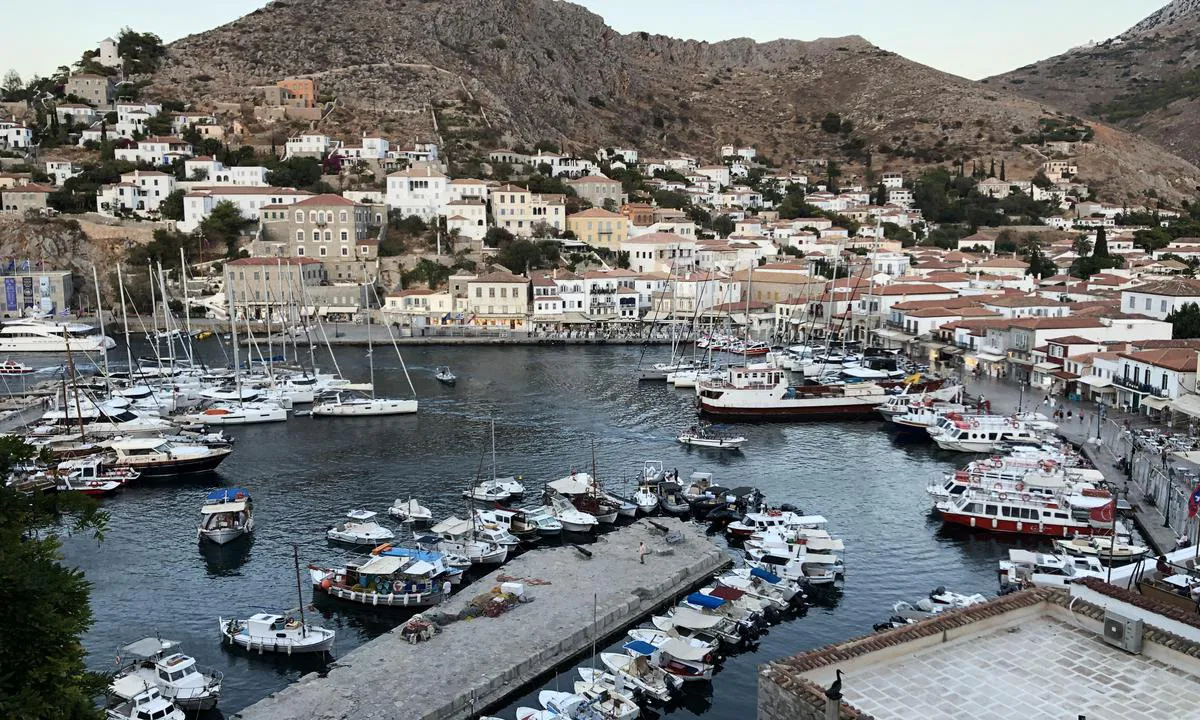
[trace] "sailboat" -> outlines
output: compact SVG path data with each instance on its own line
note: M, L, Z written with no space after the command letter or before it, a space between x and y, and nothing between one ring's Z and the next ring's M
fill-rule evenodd
M519 498L524 495L525 489L518 476L496 477L496 457L495 424L494 417L491 421L491 453L492 459L491 478L478 483L470 490L464 491L463 496L485 502L502 502L511 498Z
M379 416L417 413L418 407L415 389L390 327L384 324L400 362L407 382L413 395L413 399L399 399L377 398L375 394L375 384L371 325L368 325L368 356L371 380L370 397L348 396L339 391L332 400L328 400L315 405L310 413L314 416Z

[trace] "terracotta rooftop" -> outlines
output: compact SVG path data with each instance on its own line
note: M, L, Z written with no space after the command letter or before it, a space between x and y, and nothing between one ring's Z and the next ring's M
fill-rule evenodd
M1146 350L1120 353L1120 357L1178 372L1195 372L1197 368L1197 350L1189 348L1165 348L1161 349Z
M892 297L900 296L942 294L957 295L957 291L943 286L930 283L899 283L876 288L871 294L878 296Z
M321 261L315 258L303 257L276 257L264 256L262 257L254 257L240 258L226 262L226 266L264 266L287 265L304 265L321 264Z
M296 203L295 206L337 206L362 207L363 204L355 202L339 195L328 193L317 195Z
M1181 277L1173 277L1168 279L1159 280L1127 289L1126 291L1147 294L1177 297L1200 297L1200 279Z
M469 282L513 283L524 283L528 282L528 278L505 271L496 271L475 278Z
M1015 327L1034 330L1104 327L1104 324L1098 319L1092 318L1069 317L1033 317L1010 321L1010 326Z

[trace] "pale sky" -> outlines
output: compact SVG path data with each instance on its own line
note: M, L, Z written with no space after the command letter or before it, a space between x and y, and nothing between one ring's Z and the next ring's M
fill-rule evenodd
M691 39L714 41L742 36L764 41L785 37L803 40L859 34L878 46L939 69L974 79L1000 73L1062 52L1074 46L1115 36L1166 3L1162 0L835 0L578 0L622 33L643 31ZM0 45L0 74L13 67L27 80L35 73L46 75L59 65L71 63L106 35L116 36L122 26L155 33L168 41L226 23L265 4L262 0L208 0L175 4L160 0L128 0L122 3L102 3L91 0L42 0L36 3L37 27L10 28ZM371 18L341 18L345 22L371 23Z

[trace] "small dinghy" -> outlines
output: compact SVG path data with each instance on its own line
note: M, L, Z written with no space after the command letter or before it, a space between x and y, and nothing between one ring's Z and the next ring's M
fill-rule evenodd
M658 508L659 502L658 495L647 485L640 486L631 499L636 506L639 513L644 514L651 514Z
M432 522L432 513L430 509L420 504L418 500L411 498L405 502L398 498L388 510L389 515L403 522L420 523Z
M333 541L358 546L375 546L388 542L394 538L393 531L373 522L376 512L364 510L352 510L346 514L351 520L331 527L327 532L327 538Z
M456 384L457 378L448 366L440 366L436 368L435 375L436 379L443 384L452 386Z
M681 487L676 482L662 482L659 487L659 505L663 512L669 515L681 516L689 514L691 509L685 498Z
M334 630L308 624L302 619L298 620L294 617L267 613L258 613L245 620L218 618L219 629L225 641L253 652L277 652L289 655L300 653L327 652L332 647L336 634Z

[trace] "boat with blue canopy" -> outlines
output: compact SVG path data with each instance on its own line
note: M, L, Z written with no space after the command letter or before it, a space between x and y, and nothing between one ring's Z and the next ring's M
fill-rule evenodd
M252 532L254 528L253 508L249 491L243 488L219 488L209 492L201 509L201 518L198 528L198 539L225 544Z

